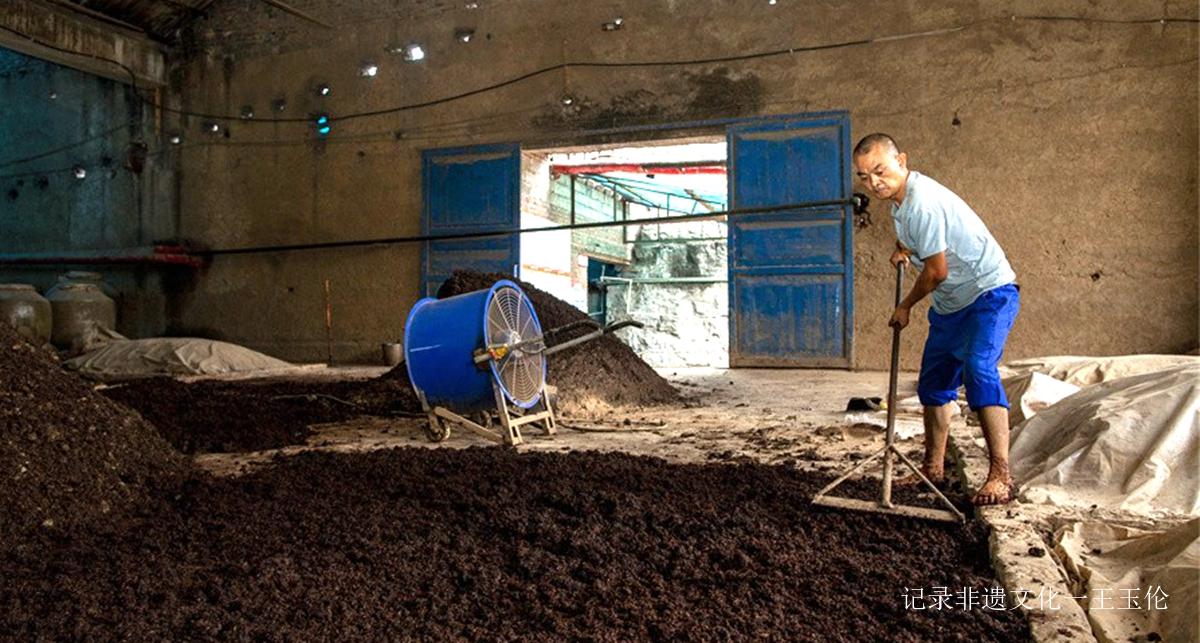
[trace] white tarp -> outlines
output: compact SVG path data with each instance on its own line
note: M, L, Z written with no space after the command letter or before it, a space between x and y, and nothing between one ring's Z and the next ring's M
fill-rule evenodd
M1011 444L1011 459L1014 476L1021 487L1022 500L1088 507L1094 505L1143 513L1200 514L1200 435L1200 363L1192 363L1090 386L1046 409L1013 430Z
M1084 387L1116 379L1158 371L1171 367L1189 364L1200 364L1200 356L1166 355L1145 354L1102 357L1072 356L1058 356L1038 357L1008 362L1000 367L1001 377L1005 379L1030 372L1037 372L1080 387Z
M1097 640L1103 643L1155 640L1172 641L1199 641L1200 637L1197 615L1200 556L1200 517L1165 530L1144 530L1092 521L1074 523L1057 531L1056 552L1071 576L1078 584L1073 589L1074 596L1086 596L1081 601L1087 613Z
M1078 391L1080 387L1037 372L1031 371L1007 378L1002 381L1010 404L1010 427L1013 427L1046 408ZM923 406L916 395L897 400L897 412L923 414ZM951 408L952 416L967 412L968 408L964 389L960 386L958 404Z
M199 338L155 338L135 340L115 340L98 349L65 362L67 368L79 371L82 376L101 381L117 381L157 375L211 375L287 369L293 367L289 363L234 344Z
M918 396L915 395L897 400L897 413L909 413L921 415L924 408ZM959 391L959 404L951 408L951 416L958 416L966 406L966 401L964 389L960 386Z
M1010 427L1014 427L1047 408L1079 391L1080 387L1038 372L1033 371L1004 379L1003 383L1010 406Z

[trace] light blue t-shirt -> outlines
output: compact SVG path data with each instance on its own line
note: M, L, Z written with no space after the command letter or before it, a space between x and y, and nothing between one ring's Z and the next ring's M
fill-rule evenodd
M977 214L956 194L931 178L911 170L907 180L905 197L899 207L893 205L892 214L897 237L901 245L913 253L911 258L918 271L923 268L923 259L945 251L949 276L933 291L933 309L940 314L949 314L969 306L984 292L1016 282L1016 276L1001 248Z

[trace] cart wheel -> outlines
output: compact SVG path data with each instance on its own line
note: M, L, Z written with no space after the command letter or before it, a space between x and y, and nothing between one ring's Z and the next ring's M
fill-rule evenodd
M429 441L437 443L445 440L449 437L450 433L449 427L443 422L434 418L430 418L424 428L425 434Z
M473 415L471 419L475 421L478 424L486 429L492 428L493 424L493 415L487 411L480 411Z

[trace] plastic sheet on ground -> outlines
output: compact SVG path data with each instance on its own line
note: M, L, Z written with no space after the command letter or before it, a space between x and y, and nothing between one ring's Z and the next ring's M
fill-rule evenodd
M1200 364L1200 356L1168 355L1145 354L1102 357L1076 356L1056 356L1038 357L1008 362L1000 367L1001 378L1005 379L1031 372L1037 372L1080 387L1084 387L1113 380L1189 364Z
M1079 391L1080 387L1068 382L1062 381L1041 373L1033 371L1004 379L1003 383L1010 406L1010 427L1014 427L1047 408Z
M844 414L843 421L847 426L868 426L877 428L881 434L886 432L886 410L876 412L861 412ZM917 437L922 436L924 432L923 421L897 417L894 426L896 439L907 440Z
M235 344L199 338L155 338L149 339L111 341L101 348L64 362L65 367L78 371L82 376L105 382L126 380L159 375L205 375L282 370L292 368L291 364Z
M1056 552L1077 584L1073 589L1074 596L1086 596L1081 601L1087 612L1095 636L1101 643L1156 640L1173 641L1200 641L1197 615L1200 556L1200 519L1193 519L1169 529L1161 530L1144 530L1092 521L1074 523L1058 530Z
M128 338L96 321L84 321L76 334L72 339L69 346L65 347L65 354L69 357L75 357L100 348L111 342L124 340Z
M897 400L897 412L922 415L924 407L918 396L915 395ZM966 402L964 390L960 386L959 393L959 404L951 407L951 415L954 416L960 415L966 407Z
M1088 508L1093 505L1145 514L1200 514L1200 435L1200 362L1112 381L1088 387L1046 409L1014 429L1011 442L1012 472L1020 487L1022 500Z

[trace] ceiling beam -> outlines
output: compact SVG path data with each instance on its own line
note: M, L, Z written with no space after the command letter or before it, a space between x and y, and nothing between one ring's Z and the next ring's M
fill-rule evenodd
M108 23L119 27L131 33L140 35L144 33L144 30L132 24L94 10L80 4L77 4L68 0L45 0L53 4L66 10L77 12L101 22Z
M280 0L261 0L265 3L281 10L285 12L313 23L327 29L333 29L334 27L328 23L314 17Z
M34 57L127 84L131 82L131 72L139 86L165 87L165 62L162 48L144 35L61 8L43 0L5 0L7 6L0 14L0 46Z

